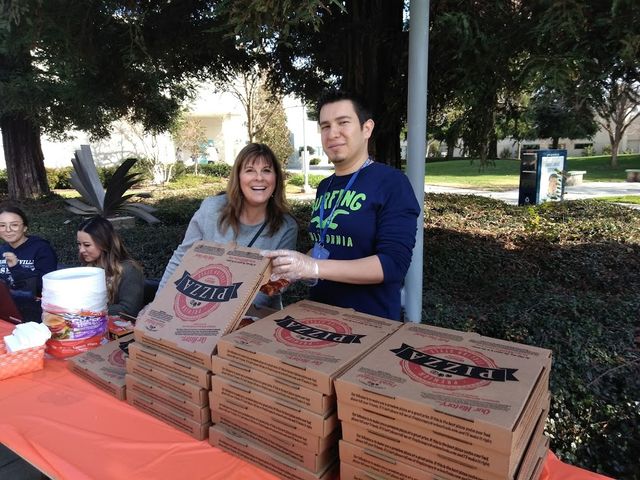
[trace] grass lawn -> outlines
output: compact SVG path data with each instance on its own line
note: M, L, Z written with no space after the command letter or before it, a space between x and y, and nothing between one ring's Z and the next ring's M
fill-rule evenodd
M519 187L519 161L511 159L495 160L495 165L489 165L481 169L479 160L468 160L458 160L427 163L425 169L425 180L426 184L484 190L510 190Z
M459 160L436 162L430 162L426 164L425 183L436 185L497 191L515 189L519 187L519 161L511 159L500 159L495 161L495 165L489 165L480 170L479 160ZM640 155L618 155L619 166L614 169L609 166L610 156L572 157L567 158L567 170L587 170L584 180L600 182L621 182L626 180L625 169L640 168Z
M627 195L623 196L600 197L595 200L617 203L640 204L640 196L636 195Z

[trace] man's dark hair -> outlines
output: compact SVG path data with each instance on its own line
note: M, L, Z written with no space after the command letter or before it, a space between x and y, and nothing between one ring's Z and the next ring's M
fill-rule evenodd
M318 116L318 122L319 120L320 110L324 105L345 100L351 101L359 120L360 126L362 126L367 120L372 119L372 112L368 105L363 98L356 94L355 94L341 90L331 89L326 91L319 97L316 109Z

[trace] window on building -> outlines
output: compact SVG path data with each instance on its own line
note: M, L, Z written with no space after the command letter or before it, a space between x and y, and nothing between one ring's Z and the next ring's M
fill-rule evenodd
M574 149L584 149L589 147L593 147L593 143L577 143L575 144L574 145Z

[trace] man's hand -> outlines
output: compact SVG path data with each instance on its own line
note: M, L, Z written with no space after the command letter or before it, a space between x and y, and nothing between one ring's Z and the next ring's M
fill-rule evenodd
M16 255L12 252L6 252L2 254L5 259L8 267L12 268L18 264L18 260Z
M319 266L317 260L307 255L291 250L275 250L273 251L262 251L260 255L272 259L272 267L271 280L285 279L291 282L303 279L319 279Z

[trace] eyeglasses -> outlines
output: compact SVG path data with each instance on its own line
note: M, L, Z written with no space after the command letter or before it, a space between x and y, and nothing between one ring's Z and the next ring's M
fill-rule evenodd
M19 230L23 225L23 223L10 223L8 224L0 223L0 230L8 231Z

